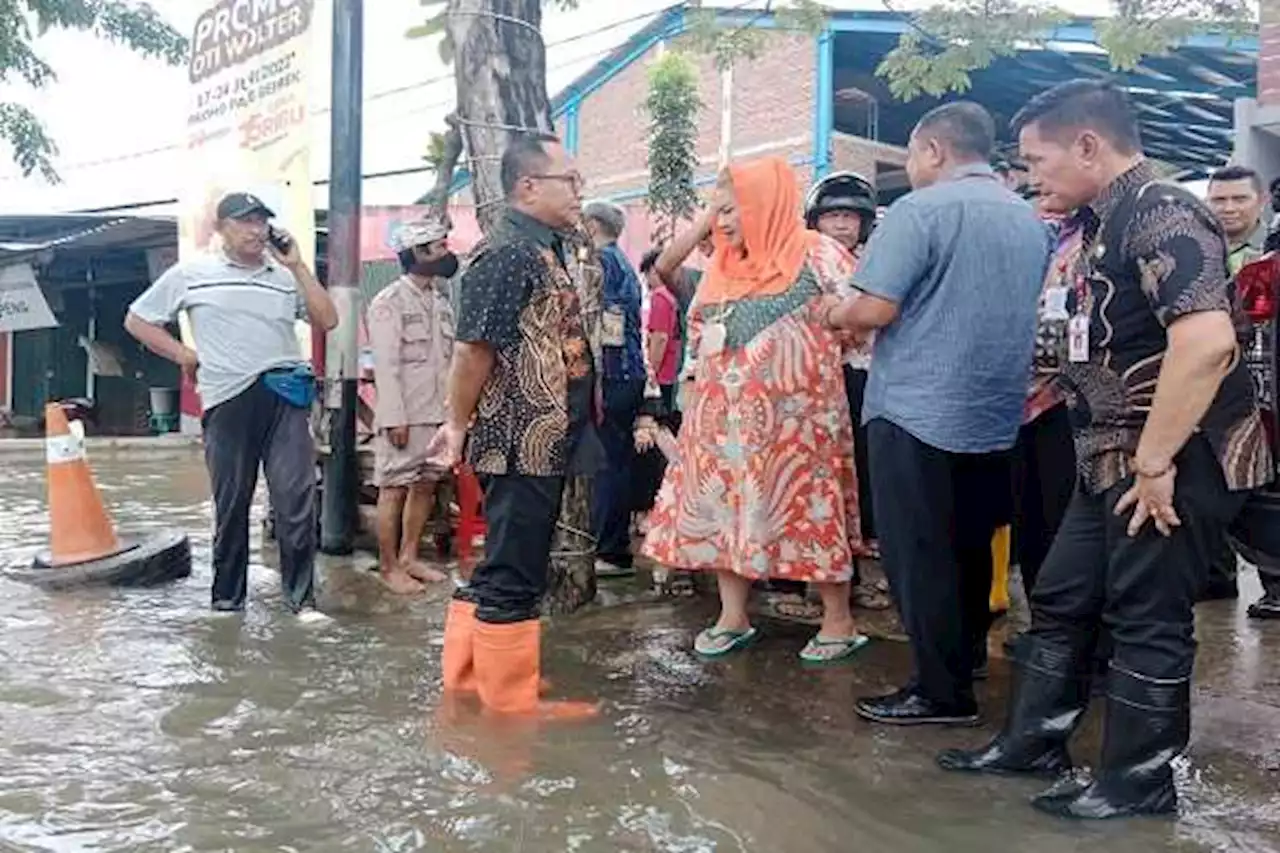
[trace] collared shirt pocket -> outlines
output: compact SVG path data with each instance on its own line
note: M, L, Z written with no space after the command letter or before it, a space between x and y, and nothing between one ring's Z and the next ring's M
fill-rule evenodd
M425 314L417 313L407 313L403 316L402 327L402 343L403 361L416 363L429 361L431 357L432 331L431 326Z

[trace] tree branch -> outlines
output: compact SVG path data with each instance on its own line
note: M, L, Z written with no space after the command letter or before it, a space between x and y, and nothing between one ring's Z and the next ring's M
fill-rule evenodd
M442 217L446 215L450 193L458 162L465 150L460 125L456 115L451 113L445 120L448 127L441 139L441 148L435 163L436 179L432 189L425 198L425 203L432 208Z

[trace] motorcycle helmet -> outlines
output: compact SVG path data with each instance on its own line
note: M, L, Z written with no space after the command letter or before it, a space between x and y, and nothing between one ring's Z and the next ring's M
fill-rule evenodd
M875 224L877 204L876 191L869 181L861 175L851 171L842 171L830 174L813 185L807 195L805 205L805 218L808 229L816 229L819 218L825 213L840 210L852 211L860 216L862 224L859 243L866 243Z

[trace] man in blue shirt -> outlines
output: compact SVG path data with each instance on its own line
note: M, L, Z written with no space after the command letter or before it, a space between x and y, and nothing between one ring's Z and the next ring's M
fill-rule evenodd
M625 223L625 213L617 206L603 202L593 202L584 207L584 220L598 251L603 274L603 310L601 322L601 340L603 352L603 421L598 431L606 452L606 465L596 477L592 508L594 533L597 538L596 577L628 576L634 572L630 538L630 491L628 487L634 453L633 428L644 397L646 374L641 341L641 287L637 274L617 243Z
M831 307L827 322L856 336L878 330L863 411L872 466L872 486L883 564L912 643L917 673L908 686L890 696L859 700L856 711L865 718L886 724L973 724L979 720L972 685L976 649L989 625L988 602L992 574L990 541L1008 508L1011 479L1008 453L1018 434L1032 357L1037 305L1050 248L1049 234L1030 206L1005 187L989 167L995 124L981 105L956 101L936 108L921 118L910 139L907 169L914 191L891 207L869 242L853 283L860 292Z

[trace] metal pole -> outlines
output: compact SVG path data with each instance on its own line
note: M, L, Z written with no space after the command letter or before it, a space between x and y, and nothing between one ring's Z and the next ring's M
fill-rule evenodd
M363 0L335 0L333 22L330 203L328 221L328 287L339 313L339 326L327 337L326 378L326 407L332 409L329 458L325 462L321 522L321 551L328 554L350 554L353 550L358 517L359 474L356 450L356 421L358 381L357 334L359 315L361 177Z

